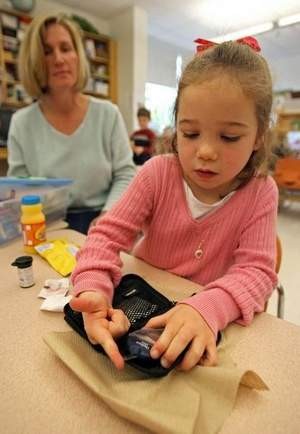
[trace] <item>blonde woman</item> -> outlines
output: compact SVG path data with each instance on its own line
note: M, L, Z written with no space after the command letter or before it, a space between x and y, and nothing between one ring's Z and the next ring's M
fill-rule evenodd
M37 17L31 24L21 45L19 63L20 78L25 89L36 101L30 106L17 111L11 122L8 141L8 176L70 177L74 180L67 216L68 226L86 234L91 221L101 213L108 210L121 195L135 174L135 170L127 132L118 108L110 102L86 96L82 92L88 80L88 67L79 29L75 23L62 14Z

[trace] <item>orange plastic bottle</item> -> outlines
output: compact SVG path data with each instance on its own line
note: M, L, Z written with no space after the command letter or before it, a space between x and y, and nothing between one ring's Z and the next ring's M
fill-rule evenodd
M35 253L34 247L42 242L46 241L46 229L45 216L42 210L41 200L39 196L31 195L27 195L22 197L21 202L21 219L24 247L25 252L31 253Z

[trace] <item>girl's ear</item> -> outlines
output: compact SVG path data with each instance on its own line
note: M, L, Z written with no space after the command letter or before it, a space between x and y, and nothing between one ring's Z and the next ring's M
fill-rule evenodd
M255 142L254 145L253 150L256 151L262 147L263 146L264 138L263 136L258 136L260 137L257 137Z
M171 146L172 150L176 155L177 153L177 132L175 131L173 136L171 140Z

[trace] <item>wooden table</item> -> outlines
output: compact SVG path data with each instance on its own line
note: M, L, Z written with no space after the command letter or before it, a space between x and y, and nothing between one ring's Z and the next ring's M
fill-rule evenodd
M41 339L49 331L67 331L70 327L63 321L63 314L40 311L41 302L37 295L46 278L61 277L42 259L36 256L33 263L36 286L24 290L18 286L17 270L9 265L16 257L23 254L21 240L17 241L0 249L1 278L0 291L1 295L0 308L1 334L0 343L1 391L0 410L0 431L4 434L117 434L121 433L140 434L147 431L117 416L82 383L51 351ZM255 370L271 388L269 392L257 392L241 386L234 410L223 426L220 434L280 434L300 434L300 327L264 313L257 316L250 327L230 326L228 332L236 342L231 355L234 360L239 366ZM170 295L178 288L184 296L193 293L198 286L191 282L152 267L128 255L123 255L124 265L124 273L135 272L141 275L160 290L168 290ZM81 244L85 236L67 229L51 233L52 239L66 237L71 241Z

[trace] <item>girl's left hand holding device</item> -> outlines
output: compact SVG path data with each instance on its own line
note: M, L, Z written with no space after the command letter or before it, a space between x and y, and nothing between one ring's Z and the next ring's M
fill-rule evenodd
M130 324L128 319L124 313L118 309L113 309L105 296L97 292L91 291L86 291L73 298L70 302L70 306L77 311L82 312L85 330L91 343L96 344L100 344L117 369L122 369L124 366L124 360L114 339L125 334L129 330Z
M206 366L215 366L217 363L217 357L216 340L212 331L203 318L193 307L183 304L178 304L166 313L153 318L147 323L145 327L154 328L164 328L163 332L152 348L150 354L154 358L161 358L161 363L163 367L167 368L172 365L179 355L189 346L178 368L183 371L188 371L198 364Z

